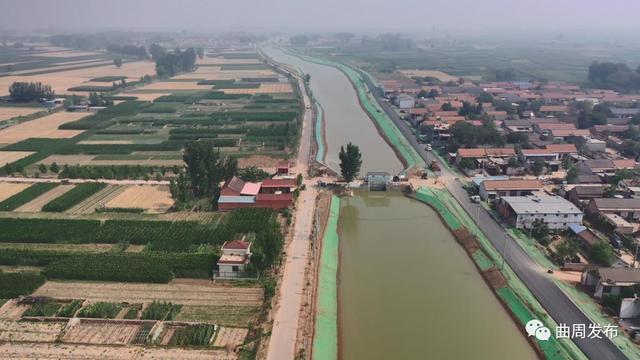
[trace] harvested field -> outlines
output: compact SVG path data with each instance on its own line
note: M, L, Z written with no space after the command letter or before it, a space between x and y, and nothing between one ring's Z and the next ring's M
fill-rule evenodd
M73 251L82 252L101 253L110 251L115 246L112 244L62 244L40 243L0 243L0 250L7 249L30 250L47 250L52 251L75 252Z
M163 81L149 84L136 89L139 90L148 90L161 91L184 90L209 90L213 87L210 85L198 85L196 81L192 82L182 81L178 82L174 81L162 82Z
M5 343L0 345L0 358L7 359L61 359L104 360L126 360L159 359L224 360L233 360L237 359L237 354L233 353L229 353L224 350L200 350L176 348L161 348L157 347L149 348L145 348L136 346L116 347L104 345L47 344L45 343L35 343L31 344L19 343Z
M39 162L44 164L49 165L55 162L59 165L65 165L63 164L74 165L109 166L113 165L148 166L163 166L170 167L174 165L180 166L184 164L182 158L174 159L166 159L161 156L156 157L148 154L146 159L133 154L107 160L100 160L108 157L104 155L100 156L92 155L52 155ZM111 141L113 140L99 141L84 141L80 144L109 144L132 143L129 141Z
M221 327L217 334L213 345L217 347L228 347L234 349L238 346L242 344L248 333L248 329L244 328Z
M125 76L129 78L137 79L144 75L151 75L155 74L155 63L151 61L137 61L123 64L121 68L117 68L110 61L107 65L87 68L70 70L36 75L18 76L10 76L0 77L0 96L8 95L9 86L14 82L18 81L35 82L51 85L56 94L73 94L66 89L76 86L80 86L94 78L106 76Z
M261 168L268 172L275 172L276 166L282 159L272 157L263 155L251 155L253 156L238 158L238 168L244 168L254 166Z
M35 152L23 151L0 151L0 165L1 163L4 167L4 164L11 163L31 155Z
M60 185L47 192L43 194L31 201L15 209L16 212L40 212L43 206L50 202L52 200L64 194L69 191L75 187L74 185Z
M115 185L112 186L110 185L96 193L70 209L65 212L71 214L86 214L93 213L98 208L104 207L104 205L124 192L127 187L123 186Z
M2 106L0 109L0 121L8 120L9 119L20 116L24 116L36 113L41 111L45 111L47 109L41 108L17 107L6 107Z
M456 81L458 80L458 77L452 76L444 72L436 70L398 70L399 72L408 77L430 77L435 78L443 82Z
M129 244L125 251L126 252L133 253L137 253L143 251L146 245L133 245Z
M144 93L132 92L130 93L121 93L116 95L119 96L133 96L137 97L137 100L144 101L153 101L159 97L164 96L172 94L168 92L150 93Z
M80 119L91 114L76 112L57 112L46 116L9 127L0 131L0 143L15 143L30 138L69 138L77 135L83 132L82 130L59 130L58 127L63 124Z
M95 344L96 345L123 345L130 344L138 331L142 322L138 321L117 321L101 320L71 319L69 323L68 329L62 340L68 343Z
M21 305L17 304L17 299L12 299L4 303L0 308L0 319L15 320L19 319L25 311L29 309L29 305Z
M19 75L29 76L34 73L47 71L48 72L53 72L65 70L72 70L92 65L101 65L105 66L113 63L112 61L104 60L95 60L91 61L65 62L54 65L48 66L45 68L36 68L10 72L9 74L12 76Z
M52 155L39 162L46 165L50 165L54 162L61 166L66 164L71 165L87 165L96 155Z
M110 208L141 208L151 213L164 213L175 203L171 197L168 187L164 186L145 186L147 185L137 186L133 185L128 187L122 192L107 202L105 202L105 207Z
M99 301L139 303L158 301L168 301L175 304L190 305L221 305L260 306L263 300L263 290L260 286L252 287L236 287L214 284L207 280L175 280L170 284L119 283L115 282L64 282L48 281L35 292L35 296L47 296L57 298L86 298L92 301Z
M58 58L78 57L83 56L101 55L101 53L89 51L72 50L70 49L68 50L55 50L50 52L40 53L36 54L39 56L42 56ZM62 47L58 49L63 49Z
M293 91L289 83L261 83L258 88L248 89L222 89L225 93L230 94L250 94L252 95L258 93L292 93Z
M0 182L0 202L1 202L10 197L28 188L32 184L26 183L18 183ZM4 164L5 162L0 161L0 164Z
M42 321L22 321L0 320L0 341L31 342L52 342L56 340L63 329L64 329L66 322Z
M184 305L178 314L175 319L176 321L197 322L204 322L233 327L243 327L248 326L251 321L255 323L260 309L258 306L208 306Z

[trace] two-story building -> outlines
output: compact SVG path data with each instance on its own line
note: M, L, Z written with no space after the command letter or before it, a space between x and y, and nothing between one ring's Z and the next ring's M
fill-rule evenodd
M582 224L583 212L570 202L560 196L540 195L518 196L508 196L502 197L498 200L496 208L507 223L518 228L530 228L535 220L539 219L545 222L550 230L563 230L568 228L572 224Z
M251 247L251 243L240 239L226 242L221 246L222 254L217 263L218 268L217 272L214 272L214 277L225 278L231 278L244 277L246 276L245 272L246 268L250 261L251 253L250 249Z
M480 184L479 191L480 197L485 201L492 201L504 196L522 196L529 195L542 189L542 183L537 180L485 180Z

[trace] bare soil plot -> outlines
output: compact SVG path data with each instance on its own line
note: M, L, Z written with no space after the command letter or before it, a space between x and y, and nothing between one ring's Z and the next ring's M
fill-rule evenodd
M2 106L0 109L0 121L7 120L15 117L22 116L30 115L42 111L46 110L43 108L16 107L6 107Z
M69 251L85 252L98 253L108 252L113 248L114 244L100 244L96 243L86 244L62 244L40 243L0 243L0 251L4 249L33 250L39 250L62 251L66 252Z
M276 166L282 159L277 158L269 156L261 155L254 155L246 157L238 158L238 168L244 168L252 166L255 166L269 172L275 172Z
M453 76L441 71L435 70L399 70L399 72L408 77L430 77L435 78L443 82L456 81L458 80L458 77Z
M130 344L141 325L142 321L114 321L98 319L93 320L83 319L71 319L69 323L68 329L62 339L63 342L72 343L92 344L101 345L123 345Z
M190 280L176 280L172 283L166 284L121 283L113 282L64 282L48 281L35 292L35 296L47 296L55 298L85 298L92 301L99 301L141 303L157 301L168 301L176 304L189 305L226 305L249 306L260 306L263 300L263 290L260 286L252 287L236 287L214 284L207 280Z
M221 360L233 360L238 358L237 354L223 350L202 350L175 348L145 348L138 346L128 346L116 347L105 345L52 344L46 343L5 343L0 345L0 358L5 359L46 359L99 360L125 360L158 359Z
M118 196L125 191L126 187L117 185L110 185L95 194L89 197L80 203L65 212L71 214L87 214L95 212L96 209L103 207L107 203Z
M15 143L30 138L69 138L77 135L83 132L83 130L59 130L58 127L63 124L77 120L89 115L88 113L70 112L58 112L30 121L25 122L0 130L0 143Z
M25 311L29 309L29 305L21 305L17 304L17 299L12 299L4 303L0 308L0 319L16 320L20 318Z
M0 164L4 164L11 163L31 155L35 152L23 151L0 151Z
M192 82L180 81L181 82L172 81L164 82L160 81L149 84L139 88L136 90L150 90L161 91L184 90L208 90L213 87L210 85L198 85L196 80Z
M58 50L50 51L51 52L39 53L36 55L41 56L58 58L77 57L82 56L101 55L97 52L86 51L72 50L70 49L66 50L62 50Z
M293 91L289 83L261 83L258 88L248 89L222 89L225 93L230 94L250 94L252 95L258 93L289 93L293 92Z
M133 186L128 186L125 190L109 201L105 203L105 207L110 208L141 208L151 213L164 213L175 203L171 197L168 187L164 186L149 186L145 185L139 186Z
M115 67L111 62L107 65L88 68L70 70L36 75L16 76L10 76L0 77L0 96L8 95L8 88L15 81L38 82L52 86L53 90L58 94L70 94L74 93L67 90L72 87L82 85L94 78L106 76L125 76L128 78L137 79L145 75L151 75L155 74L155 63L151 61L137 61L123 64L121 68Z
M1 202L10 197L28 188L32 184L26 183L20 183L0 182L0 202ZM5 164L6 162L0 160L0 165L1 164ZM0 151L0 158L1 160L2 153Z
M52 200L60 196L74 188L74 185L60 185L34 199L31 201L15 209L16 212L40 212L43 206Z
M65 322L43 321L22 321L0 320L0 341L33 342L51 342L55 341L65 326Z
M242 344L248 333L248 329L244 328L221 327L218 332L214 341L214 346L219 347L228 347L234 349L238 346Z
M112 61L102 59L88 62L67 62L46 67L47 68L38 68L22 70L18 71L14 71L10 73L12 76L17 75L23 75L28 76L33 73L43 71L52 71L71 70L76 69L80 67L92 65L108 65L112 63Z

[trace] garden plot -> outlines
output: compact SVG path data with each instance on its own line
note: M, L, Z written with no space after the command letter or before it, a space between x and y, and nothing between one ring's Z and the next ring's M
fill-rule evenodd
M18 183L0 182L0 202L1 202L10 197L28 188L32 184L26 183ZM5 162L0 161L0 164L4 164Z
M107 301L121 303L149 303L155 301L168 301L175 304L188 305L227 305L250 306L261 306L263 299L263 290L260 286L252 287L237 287L214 284L207 280L190 280L176 280L168 284L122 283L114 282L76 282L68 281L62 282L48 281L35 292L34 296L46 296L56 298L85 298L92 301Z
M11 163L31 155L35 152L21 151L0 151L0 164L5 165L3 164Z
M210 323L232 327L246 327L251 323L256 321L259 311L259 306L210 306L188 305L184 305L175 318L176 321L195 322L201 322Z
M105 203L105 208L141 208L150 213L165 213L174 203L170 193L168 187L164 186L149 186L145 185L139 186L134 185L128 187L118 195Z
M71 138L83 132L83 130L59 130L58 127L63 124L78 120L91 114L76 112L57 112L46 116L9 127L0 131L0 143L15 143L30 138Z
M19 319L25 311L29 310L29 305L24 304L22 305L18 304L16 299L12 299L3 304L0 308L0 319L15 320Z
M151 359L178 359L201 360L234 360L238 358L237 354L228 352L224 350L210 350L174 348L161 348L157 347L147 348L134 346L120 347L116 347L105 345L52 344L44 343L35 343L31 344L21 343L5 343L0 345L0 358L23 359L73 359L96 360L129 360L134 359L138 360Z
M0 341L25 342L52 342L56 340L65 326L66 322L62 321L58 322L52 321L22 321L0 320Z
M16 212L40 212L42 209L42 207L54 199L59 197L71 190L76 186L72 185L60 185L45 193L39 196L33 200L15 209Z
M82 85L92 79L107 76L125 76L128 78L137 79L145 75L155 75L155 63L150 61L137 61L123 64L120 69L111 63L106 65L87 68L55 72L35 75L17 76L10 76L0 77L0 96L4 96L9 95L8 90L10 85L14 82L41 82L52 87L56 94L70 94L75 93L67 90L73 87Z
M45 111L45 108L16 107L8 107L0 106L0 121L8 120L9 119L20 116L25 116L33 114L41 111Z
M89 197L80 203L65 212L71 214L89 214L95 212L96 209L104 207L106 203L117 197L124 192L126 188L125 186L114 185L112 186L108 186L97 193Z
M221 327L218 331L213 345L217 347L228 347L234 349L238 346L242 344L248 333L248 329L242 328Z
M98 319L76 319L69 320L66 332L62 339L63 342L70 343L92 344L101 345L122 345L131 344L143 321L118 321Z

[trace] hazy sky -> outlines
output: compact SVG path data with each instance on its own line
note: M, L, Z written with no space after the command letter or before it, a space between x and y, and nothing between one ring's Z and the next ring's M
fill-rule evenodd
M22 0L0 0L0 29L30 30L35 29L101 29L244 30L267 29L301 31L413 30L448 29L491 29L508 28L531 29L614 29L639 28L640 1L633 0L379 0Z

